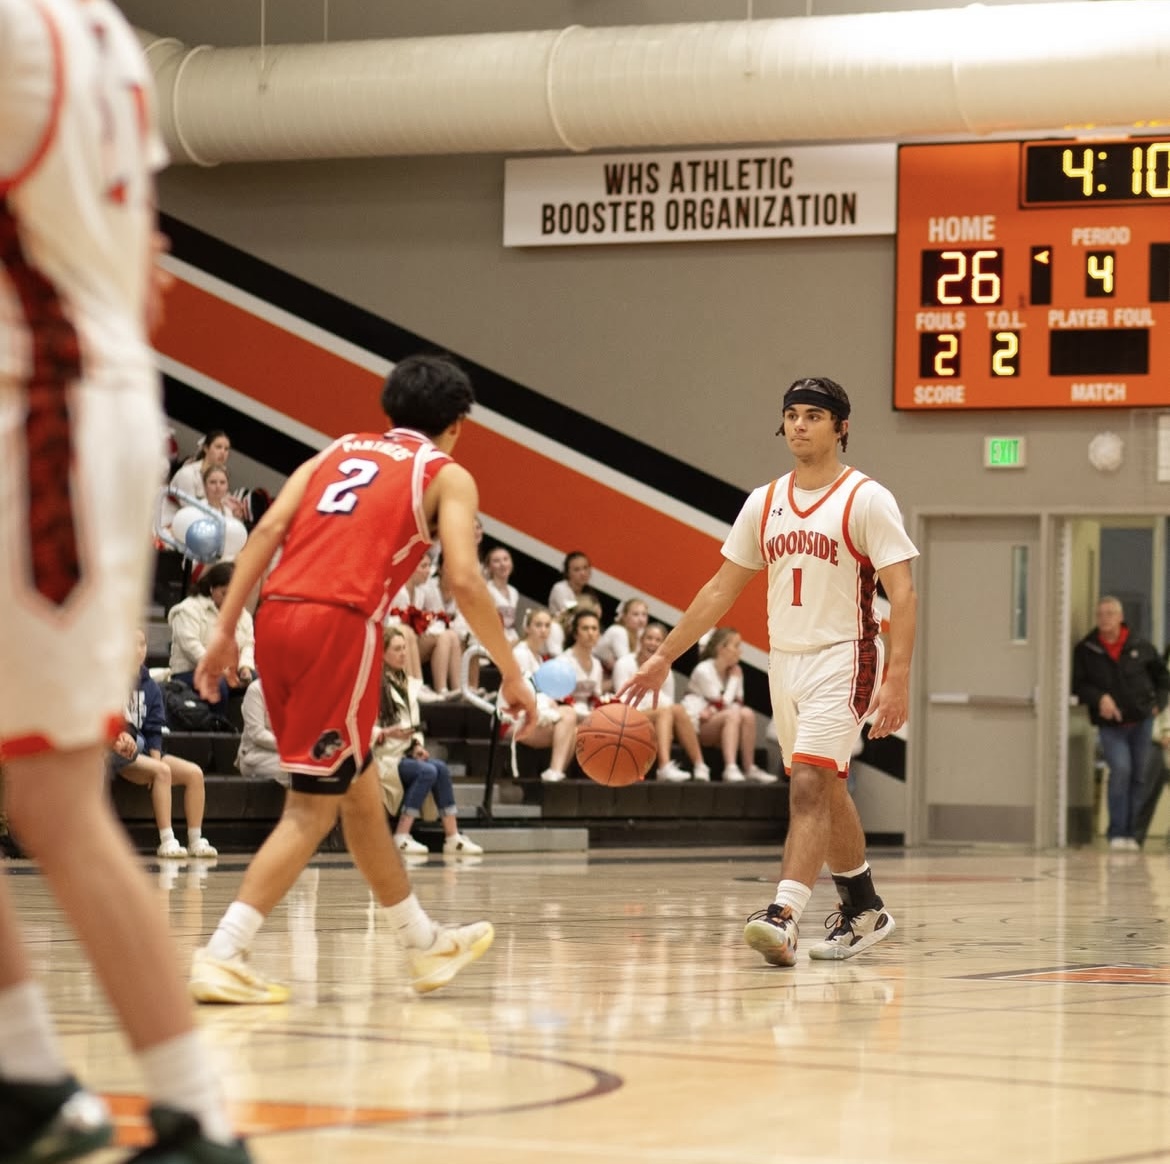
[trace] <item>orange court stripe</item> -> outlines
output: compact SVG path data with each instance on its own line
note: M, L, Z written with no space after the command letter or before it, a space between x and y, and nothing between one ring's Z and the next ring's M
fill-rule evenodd
M468 422L456 456L478 480L482 512L562 552L575 548L583 541L595 567L625 583L631 590L683 610L697 590L721 564L718 540L679 520L472 420ZM331 437L355 430L380 431L385 425L378 403L379 377L316 344L179 278L168 295L166 322L154 339L158 351L278 412ZM754 580L722 624L735 625L748 644L767 651L766 586L762 577ZM588 516L588 537L578 535L575 515Z

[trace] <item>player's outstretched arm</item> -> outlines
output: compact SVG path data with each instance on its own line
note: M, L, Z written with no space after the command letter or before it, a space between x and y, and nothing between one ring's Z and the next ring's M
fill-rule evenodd
M428 512L436 513L438 533L442 547L445 585L478 641L490 655L501 674L503 701L513 717L524 716L524 722L517 735L521 738L536 727L536 711L533 688L523 677L480 569L474 538L474 524L478 508L478 491L473 477L460 465L453 463L442 467L428 488L424 504Z
M219 700L218 679L226 673L234 683L238 657L235 629L251 591L261 579L280 545L305 493L316 462L315 458L300 466L286 482L277 497L256 526L236 559L233 574L205 653L196 666L195 686L204 699Z
M890 653L883 682L878 694L877 704L868 733L871 738L881 738L895 732L905 724L908 715L910 667L916 632L916 597L909 560L885 567L879 571L879 578L890 602L889 629Z
M617 693L617 697L636 706L644 694L652 694L656 707L658 692L668 676L674 660L695 643L704 632L715 625L730 608L756 572L724 558L720 567L695 595L676 627L671 631L658 649Z

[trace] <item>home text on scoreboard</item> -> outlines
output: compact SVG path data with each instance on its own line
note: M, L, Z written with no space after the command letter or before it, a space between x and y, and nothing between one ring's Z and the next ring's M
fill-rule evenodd
M899 149L894 405L901 410L1170 406L1170 139L1132 138L1112 141L1075 140L911 145Z

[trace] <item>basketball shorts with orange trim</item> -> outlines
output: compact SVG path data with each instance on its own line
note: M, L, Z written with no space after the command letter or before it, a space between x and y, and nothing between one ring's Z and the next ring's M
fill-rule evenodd
M860 728L875 704L883 662L883 648L879 639L845 642L810 652L795 653L772 650L769 661L769 684L778 740L787 772L795 761L833 769L846 776Z
M21 387L0 379L0 612L0 759L82 747L111 740L122 725L129 689L137 669L134 632L144 619L153 554L150 528L158 490L165 473L164 432L157 376L147 368L134 381L88 382L67 389L69 468L60 477L61 490L71 490L72 533L52 529L51 561L64 536L76 549L79 572L74 588L58 603L35 586L29 510L29 460L26 444L27 397Z
M382 627L357 612L339 606L269 598L262 603L256 614L256 661L283 769L292 775L294 789L342 794L353 776L361 772L368 761L380 697ZM313 778L321 783L305 789L303 777Z

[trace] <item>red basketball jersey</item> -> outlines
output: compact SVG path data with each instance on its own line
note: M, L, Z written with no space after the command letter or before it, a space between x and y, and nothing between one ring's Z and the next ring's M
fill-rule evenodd
M261 598L308 601L349 607L372 619L383 619L392 596L406 583L432 539L423 510L423 493L440 469L452 460L419 433L397 428L386 434L361 433L344 436L320 453L303 500L288 529L279 561L263 585Z

